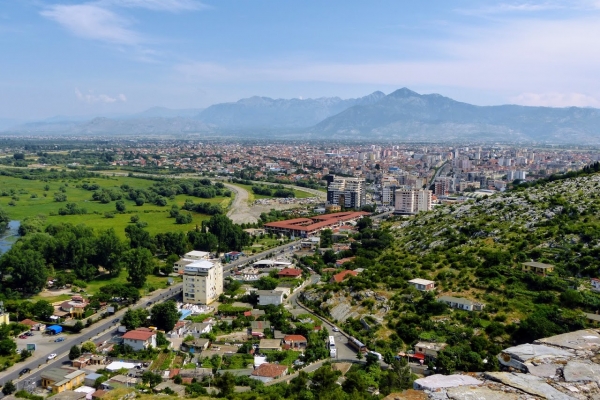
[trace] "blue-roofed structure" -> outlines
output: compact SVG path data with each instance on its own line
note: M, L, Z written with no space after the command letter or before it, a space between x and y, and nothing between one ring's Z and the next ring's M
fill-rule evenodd
M48 327L47 326L47 331L54 335L61 333L63 330L63 328L61 326L57 325L53 325Z

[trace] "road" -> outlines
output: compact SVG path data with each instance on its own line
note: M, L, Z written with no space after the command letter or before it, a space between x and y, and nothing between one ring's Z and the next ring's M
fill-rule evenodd
M42 353L37 350L29 360L22 363L18 363L3 373L2 384L12 379L15 385L20 384L22 385L25 380L30 380L39 381L42 372L44 368L51 366L59 367L63 362L68 361L68 355L70 348L74 345L80 345L84 342L89 340L98 341L100 337L106 336L109 337L114 333L114 329L119 325L119 322L112 322L117 318L121 318L128 308L123 308L109 318L100 321L90 327L83 330L78 334L64 336L65 340L63 342L57 343L55 348L48 352ZM154 303L164 301L177 295L181 292L183 285L179 284L168 289L164 289L155 294L142 298L133 308L137 309L149 307L149 302ZM47 361L47 357L50 352L55 353L58 355L53 361ZM19 380L19 372L25 368L29 368L31 372L22 376Z
M114 334L119 322L113 322L116 318L120 319L127 309L124 308L108 318L100 321L78 334L66 335L63 342L56 343L56 347L49 351L44 352L36 351L30 359L22 363L18 363L3 373L0 383L4 383L11 380L21 388L29 380L37 382L41 379L41 372L48 367L58 367L64 363L70 364L68 357L69 350L74 345L80 345L84 342L90 340L98 342L110 339ZM177 284L168 289L164 289L152 295L144 297L133 307L134 309L150 307L149 302L153 304L169 299L181 293L184 284ZM297 242L291 242L286 244L248 257L244 257L231 263L224 265L224 272L230 273L232 268L261 259L271 253L281 254L281 250L287 250ZM25 368L29 368L31 372L19 378L19 372ZM51 352L58 355L54 360L47 362L47 357ZM0 398L4 396L0 392Z

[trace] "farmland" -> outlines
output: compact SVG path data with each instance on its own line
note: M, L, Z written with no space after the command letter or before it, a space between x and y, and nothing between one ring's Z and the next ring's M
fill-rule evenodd
M115 201L104 202L92 200L93 191L86 189L84 185L102 190L120 191L124 188L139 190L149 190L158 183L153 180L135 177L113 176L102 176L78 178L67 177L54 179L48 174L41 174L39 179L24 179L20 176L12 176L0 175L0 207L7 211L12 220L19 220L38 215L44 216L46 225L59 223L84 224L99 230L113 228L121 238L125 238L124 229L131 221L131 217L137 215L140 221L147 224L146 229L151 234L169 231L188 231L210 217L190 210L192 219L190 223L177 224L174 218L170 218L170 209L174 204L181 208L187 199L220 206L225 210L229 205L232 197L220 196L198 199L186 194L177 194L165 198L166 204L162 206L148 202L139 205L133 200L123 196L122 201L125 207L124 211L118 212L115 207ZM86 213L69 215L60 215L60 209L65 207L69 203L74 203L78 209L85 209ZM65 201L57 201L57 195L64 196Z

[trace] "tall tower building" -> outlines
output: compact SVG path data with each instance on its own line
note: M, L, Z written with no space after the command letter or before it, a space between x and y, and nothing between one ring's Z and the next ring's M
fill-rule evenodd
M364 178L350 178L334 177L332 181L328 184L327 199L328 203L331 204L339 205L345 208L359 208L366 204L366 182Z
M425 189L397 189L395 196L395 212L406 214L415 214L421 211L430 211L432 208L432 191Z
M183 299L184 303L199 304L206 305L215 301L223 292L223 267L219 260L198 260L185 265L183 273Z

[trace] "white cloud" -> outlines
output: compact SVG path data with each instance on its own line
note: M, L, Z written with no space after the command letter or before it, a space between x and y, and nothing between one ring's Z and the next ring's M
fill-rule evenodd
M523 93L510 99L516 104L531 106L562 107L567 107L571 106L580 107L589 107L600 108L600 101L592 96L580 93Z
M121 102L125 102L128 100L124 94L119 94L114 97L104 94L94 94L93 92L83 93L76 87L75 92L78 99L83 102L92 104L93 103L105 103L107 104Z
M477 15L482 16L487 15L511 13L529 13L552 10L561 9L565 8L565 5L555 2L531 3L526 2L524 3L501 3L490 6L486 6L472 9L458 9L457 12L468 15Z
M100 5L134 8L143 8L155 11L179 12L184 11L194 11L208 8L209 7L195 0L100 0L96 3Z
M78 5L51 5L41 12L41 15L58 23L75 35L81 37L88 39L98 40L111 43L125 45L135 45L141 42L142 38L138 33L130 29L131 22L115 13L109 10L93 4L82 4Z

